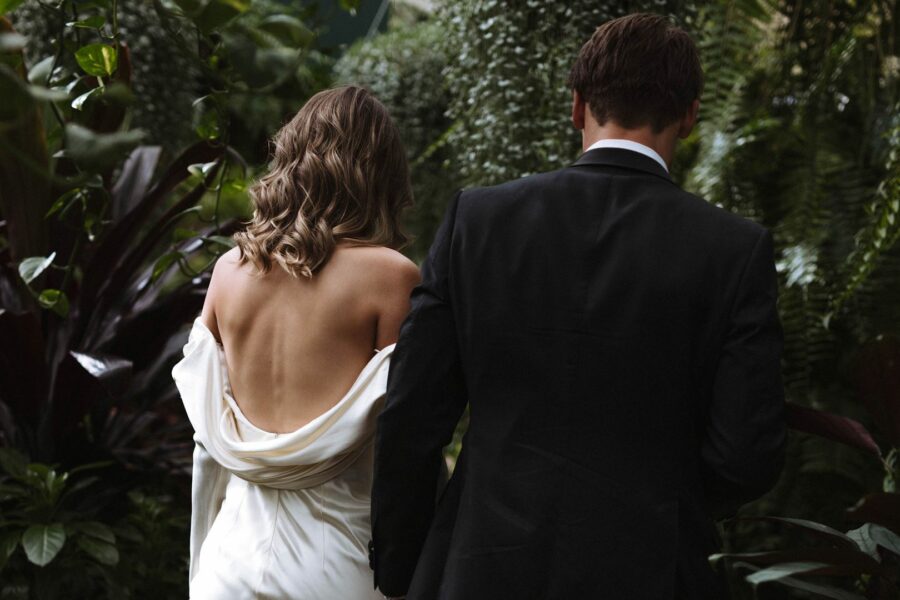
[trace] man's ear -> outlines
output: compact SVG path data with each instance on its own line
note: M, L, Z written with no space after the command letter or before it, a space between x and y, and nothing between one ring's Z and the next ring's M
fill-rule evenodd
M683 139L689 136L696 124L699 112L699 99L695 99L692 103L684 117L681 120L679 124L678 138Z
M572 121L573 125L576 130L583 130L585 125L585 103L578 91L573 90L572 115Z

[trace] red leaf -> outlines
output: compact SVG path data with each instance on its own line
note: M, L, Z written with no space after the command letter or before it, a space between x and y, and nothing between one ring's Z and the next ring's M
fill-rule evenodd
M896 447L900 446L900 341L896 338L884 338L863 347L860 352L858 373L860 398L872 416L878 430L882 432L890 444Z
M790 403L786 404L786 417L787 423L792 429L830 439L865 451L880 459L882 455L879 447L865 427L854 419Z

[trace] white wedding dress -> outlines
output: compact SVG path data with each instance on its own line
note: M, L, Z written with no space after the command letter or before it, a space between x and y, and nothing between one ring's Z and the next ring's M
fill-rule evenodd
M370 494L375 421L385 392L392 344L374 355L344 397L331 409L294 432L277 434L258 429L245 418L231 394L223 348L199 317L194 321L182 360L171 371L195 433L190 544L190 598L196 600L290 599L303 600L363 600L384 598L373 589L373 577L368 564L367 545L370 535Z

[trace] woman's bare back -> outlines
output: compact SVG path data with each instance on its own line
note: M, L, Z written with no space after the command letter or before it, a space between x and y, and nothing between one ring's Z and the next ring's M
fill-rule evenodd
M339 244L325 266L310 279L294 277L276 265L269 273L259 274L251 264L239 265L239 252L235 248L222 256L216 264L203 312L203 321L223 344L234 397L245 416L256 426L270 432L294 431L331 408L346 394L376 350L396 341L400 326L409 309L409 294L420 278L417 267L399 253L388 248Z

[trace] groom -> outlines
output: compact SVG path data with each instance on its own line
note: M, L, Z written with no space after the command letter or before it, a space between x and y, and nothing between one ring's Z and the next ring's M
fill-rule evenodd
M764 227L716 207L680 189L668 175L677 139L688 136L697 119L702 73L695 44L688 35L661 16L637 14L607 22L583 45L570 74L573 124L582 131L584 154L570 167L493 187L464 190L453 199L425 264L393 357L385 407L378 420L370 553L377 587L384 595L412 600L613 600L722 599L726 591L706 560L719 546L714 522L773 487L782 466L785 438L780 365L782 334L777 312L772 236ZM435 504L442 453L467 403L471 419L453 476Z

